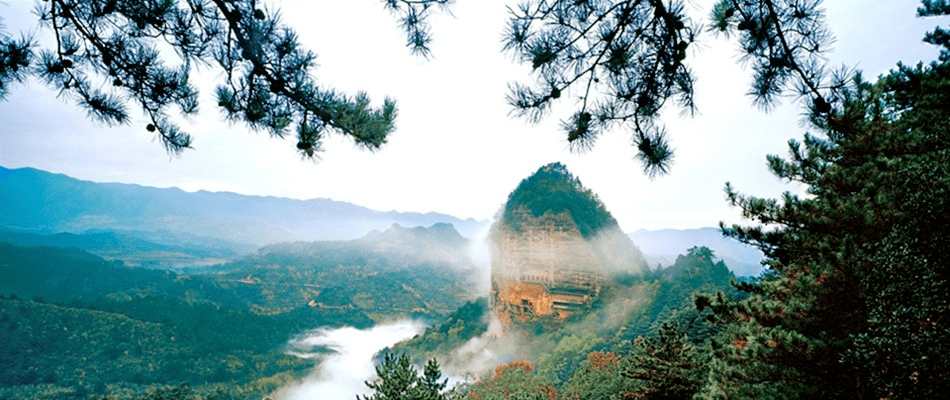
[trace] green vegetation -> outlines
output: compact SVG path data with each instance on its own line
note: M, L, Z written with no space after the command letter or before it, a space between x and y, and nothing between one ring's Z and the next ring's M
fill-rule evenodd
M131 107L139 107L149 121L142 129L156 134L167 151L176 154L191 146L191 136L175 123L176 115L193 116L199 108L199 91L190 79L197 65L217 67L221 78L215 91L218 108L232 121L241 121L253 129L265 130L277 138L294 134L300 154L310 157L322 150L322 140L330 131L347 136L358 145L371 149L378 149L395 128L396 104L388 98L380 108L371 107L368 95L362 92L348 96L326 87L313 77L316 55L301 45L294 30L281 22L278 13L253 1L165 1L149 4L134 0L94 1L54 0L39 4L36 10L42 29L47 30L56 38L54 46L27 36L14 40L0 30L0 100L5 99L11 84L35 77L72 99L96 121L111 125L129 124L133 119ZM447 0L423 0L408 2L387 2L386 8L403 17L411 49L424 55L428 50L428 27L426 19L432 5L444 5ZM171 56L158 49L172 50L176 56Z
M699 346L718 330L704 319L710 312L698 312L693 305L695 293L720 291L730 298L743 297L730 284L734 277L723 263L707 248L698 247L679 257L674 265L640 275L615 276L614 281L588 313L575 315L555 327L544 326L544 322L516 324L508 334L517 337L523 333L526 345L515 348L491 348L497 360L513 357L532 361L530 373L555 388L570 388L577 394L590 378L582 374L608 373L589 366L593 362L596 367L607 361L591 361L591 353L619 359L631 350L630 344L634 342L652 346L658 336L671 329L664 326L673 325L680 335L679 340L687 340L690 346ZM411 354L415 363L427 359L438 359L443 366L466 361L455 359L455 352L469 341L486 333L489 316L485 299L465 305L440 323L433 325L421 335L386 350L383 354L396 353Z
M448 354L462 346L469 340L485 333L488 328L488 306L486 298L480 298L474 301L467 302L443 320L429 327L421 334L409 340L400 343L382 351L383 356L393 353L413 354L413 361L437 358L441 355Z
M527 178L521 181L517 187L508 197L501 220L509 226L517 230L521 227L526 212L535 219L546 213L556 215L567 212L585 238L589 238L605 228L618 226L617 222L593 192L583 186L580 181L569 172L563 164L556 162L544 166Z
M190 382L209 390L223 385L236 393L267 393L306 371L310 366L309 362L284 354L280 346L292 334L290 321L233 310L196 307L169 299L158 301L127 302L124 306L138 311L132 315L94 310L90 308L60 306L25 300L0 299L0 338L5 344L0 351L0 392L3 396L28 397L24 393L34 392L38 397L54 388L60 388L76 398L84 398L86 394L119 393L126 390L141 394L149 386ZM223 325L241 329L222 329Z
M434 360L430 360L426 365L421 376L415 369L408 356L388 354L384 358L382 362L376 369L376 373L381 378L378 382L366 383L375 393L371 396L364 396L361 400L403 400L407 399L432 400L437 400L447 385L447 379L443 379L438 363Z
M758 225L721 227L727 235L759 247L765 253L769 270L759 278L733 284L738 291L713 291L701 281L689 282L697 270L687 266L707 257L709 251L695 247L671 271L692 287L697 284L708 293L695 296L695 308L672 310L644 335L637 335L632 348L617 347L598 353L600 336L582 340L568 336L538 355L536 373L569 398L706 399L897 399L942 398L950 389L950 267L946 250L950 245L950 81L950 34L939 27L924 40L942 47L939 59L928 64L902 65L871 83L859 75L834 87L834 99L815 97L810 109L812 127L821 134L806 134L803 143L791 140L789 158L769 156L769 167L776 176L805 185L807 195L784 194L780 200L743 196L727 185L727 198ZM750 41L749 58L757 59L788 44L774 47L783 20L770 0L747 2L722 0L713 15L719 29L730 32L737 19L743 42ZM804 68L795 67L798 57L788 53L756 69L769 76L771 68L793 68L809 84ZM918 11L921 16L950 15L946 1L925 1ZM556 356L561 353L578 355L593 350L569 375L570 358ZM776 86L763 82L757 95L767 98L776 94ZM502 387L491 395L502 399L510 390ZM471 398L484 398L488 395L471 390ZM771 79L786 80L789 76L771 74ZM622 282L635 283L635 277L623 277ZM614 369L614 353L621 357Z
M0 343L0 398L99 398L106 395L121 399L156 398L184 391L199 398L259 398L301 377L312 368L314 362L286 354L287 340L305 331L321 327L371 327L378 322L407 317L438 319L473 297L463 250L469 243L449 225L408 229L398 227L354 241L282 244L262 249L258 254L221 267L230 273L193 275L125 266L120 262L110 262L82 250L47 247L20 247L0 242Z
M950 387L950 362L946 357L950 335L950 262L945 254L950 241L950 216L947 212L950 186L950 107L950 72L949 41L939 32L926 39L944 47L940 60L927 65L901 66L870 84L859 75L843 92L843 102L831 110L828 122L816 121L824 136L805 135L804 143L790 142L790 158L769 157L771 170L779 177L807 185L808 197L786 194L781 201L742 196L729 189L730 200L763 226L725 228L726 233L764 249L771 271L759 282L742 286L752 296L736 301L703 297L696 304L714 311L713 319L725 327L710 368L718 372L703 390L704 397L774 396L830 398L930 398L944 396ZM945 2L923 2L922 15L950 14Z
M556 400L556 393L551 385L540 375L534 372L531 364L525 361L515 361L496 367L492 376L476 383L468 389L467 397L480 400L505 400L509 399L542 400Z

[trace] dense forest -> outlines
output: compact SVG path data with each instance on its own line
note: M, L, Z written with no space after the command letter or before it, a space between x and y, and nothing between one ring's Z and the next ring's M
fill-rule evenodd
M474 297L465 248L469 243L447 224L428 228L404 228L396 226L355 241L291 243L263 248L253 255L209 270L215 273L190 274L128 266L119 261L109 261L77 248L21 247L0 242L0 342L0 398L97 398L107 394L117 398L140 398L186 382L189 394L224 398L259 398L309 373L314 363L288 354L287 341L314 328L350 326L364 329L383 322L409 317L421 320L436 321Z
M521 181L517 187L510 194L503 210L501 221L517 230L521 227L525 213L536 218L546 213L555 214L567 212L585 238L589 238L607 227L618 227L617 222L594 193L582 185L579 179L569 172L562 163L556 162L544 166L530 176Z

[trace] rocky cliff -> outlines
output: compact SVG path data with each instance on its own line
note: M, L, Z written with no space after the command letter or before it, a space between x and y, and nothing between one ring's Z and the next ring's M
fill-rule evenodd
M496 315L507 324L514 320L525 322L546 318L561 320L575 313L584 311L600 296L612 273L641 273L646 265L639 251L622 231L601 202L559 163L545 165L533 175L522 182L509 197L504 213L492 227L490 239L492 255L491 292L491 306Z

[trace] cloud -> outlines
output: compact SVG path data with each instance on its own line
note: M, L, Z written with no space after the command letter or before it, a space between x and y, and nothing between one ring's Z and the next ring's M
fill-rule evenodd
M311 399L340 400L353 400L357 394L369 394L364 382L375 377L375 364L374 357L379 350L419 334L424 328L423 324L413 321L400 321L394 323L378 325L372 328L362 330L350 327L314 330L290 341L289 345L291 349L288 353L303 358L318 360L317 366L311 374L302 380L277 390L268 397L277 400L307 400ZM329 355L319 350L332 350Z

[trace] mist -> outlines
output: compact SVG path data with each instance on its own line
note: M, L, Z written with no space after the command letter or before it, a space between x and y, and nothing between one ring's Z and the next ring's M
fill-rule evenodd
M314 399L337 400L352 400L358 395L371 394L364 382L372 379L376 376L374 357L379 351L396 343L419 334L424 328L423 324L413 321L400 321L398 322L378 325L372 328L362 330L350 327L314 330L290 341L288 353L298 357L317 360L316 368L302 380L276 390L269 397L275 400L309 400Z
M474 267L473 273L471 277L475 288L479 296L487 296L490 290L491 284L491 259L489 239L491 224L483 224L474 234L469 242L468 255Z

